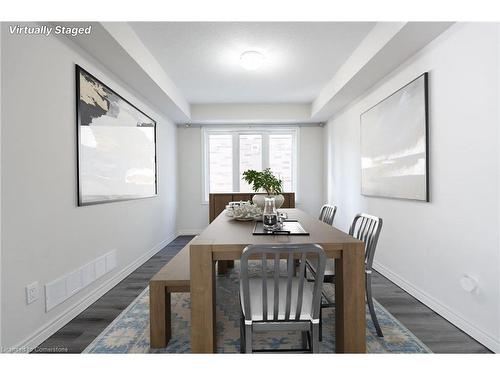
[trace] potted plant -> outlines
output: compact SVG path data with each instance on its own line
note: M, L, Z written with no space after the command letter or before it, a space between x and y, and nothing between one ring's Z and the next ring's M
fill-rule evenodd
M282 194L282 180L276 177L268 167L262 171L248 170L243 173L243 179L252 186L253 190L257 193L261 191L265 191L268 197L274 197L276 208L280 208L284 201L284 197ZM253 203L262 209L264 208L265 196L260 194L255 194L252 199Z

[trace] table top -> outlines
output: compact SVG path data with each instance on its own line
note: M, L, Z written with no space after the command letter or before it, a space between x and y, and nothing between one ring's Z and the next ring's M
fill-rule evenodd
M250 244L281 244L285 243L290 244L313 243L319 244L327 251L334 251L343 250L346 244L360 243L360 241L342 231L323 222L299 209L280 209L279 212L287 212L288 218L298 220L305 230L311 234L309 236L279 235L260 236L252 234L255 221L237 221L226 215L224 210L191 244L203 246L211 245L213 252L221 252L240 251L246 246Z

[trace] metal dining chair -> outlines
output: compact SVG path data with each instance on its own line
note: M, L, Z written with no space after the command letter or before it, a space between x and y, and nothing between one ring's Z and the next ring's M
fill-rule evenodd
M278 245L249 245L243 251L241 259L240 291L241 323L240 327L241 339L240 344L242 353L252 353L252 337L254 332L277 331L285 332L290 331L302 331L302 350L308 350L314 353L319 352L319 321L322 287L326 257L322 247L315 244L302 244L298 245L280 244ZM314 257L317 261L316 275L311 283L304 277L307 257ZM294 259L299 259L300 269L299 276L295 276ZM286 261L280 261L284 256Z
M333 205L326 204L321 207L320 211L319 220L331 225L333 224L334 218L337 210L337 206Z
M381 231L383 222L382 219L365 213L361 213L356 215L349 230L349 234L365 243L365 282L366 298L370 313L373 322L378 336L383 337L382 331L376 315L373 302L371 280L372 270L372 266L379 236ZM324 274L324 283L335 283L335 268L333 259L327 259ZM315 260L307 260L307 270L315 277L317 266ZM323 299L327 302L322 302L321 308L335 307L335 303L323 292ZM320 326L320 341L322 338L322 326Z

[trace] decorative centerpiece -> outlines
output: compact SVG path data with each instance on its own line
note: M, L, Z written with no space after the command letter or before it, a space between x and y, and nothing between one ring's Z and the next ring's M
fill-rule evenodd
M276 177L268 167L262 171L248 170L243 173L243 179L248 183L252 185L253 190L257 193L261 191L265 191L267 195L257 194L253 196L252 200L254 204L263 210L265 203L265 198L275 197L275 205L278 210L284 202L284 197L282 194L282 180Z
M230 202L226 207L226 214L229 216L234 218L235 220L244 221L254 220L257 216L258 217L262 216L262 210L257 206L248 201L242 201L238 202Z

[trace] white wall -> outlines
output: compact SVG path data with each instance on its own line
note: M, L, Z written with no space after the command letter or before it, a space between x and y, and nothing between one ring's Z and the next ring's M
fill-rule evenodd
M1 191L2 181L1 177L2 173L1 163L2 147L2 135L1 137L2 129L2 99L1 101L2 93L1 87L2 83L2 28L0 22L0 348L2 348L3 344L2 337L2 279L2 226L2 219L1 215L2 207L2 196ZM0 353L2 350L0 349Z
M262 104L248 103L244 104L226 103L220 103L216 104L191 104L191 122L197 124L257 124L261 123L274 124L286 124L302 122L310 122L311 116L311 105L308 103L274 103Z
M178 186L179 194L177 224L178 234L197 234L208 225L208 204L203 204L202 175L202 131L200 127L179 127L177 132L178 154ZM298 160L298 181L296 206L316 216L323 202L323 128L316 126L302 126L299 131Z
M500 64L497 64L497 123L500 122ZM497 43L497 62L500 62L500 23L497 23L497 36L498 34ZM497 232L499 235L499 243L500 241L500 197L497 202L498 211ZM497 152L497 159L498 162L497 167L497 181L499 187L500 185L500 152ZM500 278L499 276L497 281L498 285L498 299L497 303L498 307L498 311L500 311ZM497 136L499 146L500 144L500 131L497 131ZM498 317L499 323L498 333L497 336L500 337L500 316ZM498 270L500 270L500 255L498 258Z
M196 234L201 232L208 224L208 204L203 204L202 175L202 130L198 127L185 128L180 126L177 130L177 134L178 186L177 225L178 234Z
M2 271L2 338L4 348L38 344L168 242L175 237L176 191L176 127L138 97L124 83L117 80L98 63L65 38L10 35L4 22L2 36L2 160ZM75 96L75 63L79 64L158 121L158 137L159 195L154 198L81 207L77 207ZM43 285L87 263L112 249L116 249L118 264L114 271L90 285L49 312L45 312ZM39 300L28 306L25 301L25 285L38 280L42 288Z
M326 155L327 197L339 205L336 221L337 226L346 229L355 212L364 211L382 217L384 224L375 260L378 270L459 327L493 350L500 351L499 296L499 155L498 30L496 24L456 24L330 121L326 129ZM360 196L360 131L359 117L361 113L425 71L429 72L430 137L430 203ZM464 274L478 279L479 288L476 293L467 293L461 287L459 281Z
M298 169L298 192L296 205L297 207L314 216L319 215L319 210L324 203L323 199L324 195L323 161L323 145L324 127L311 127L305 126L300 128L299 142Z

